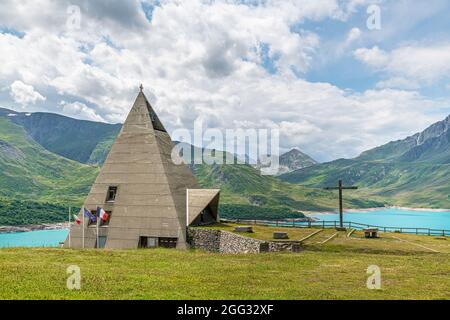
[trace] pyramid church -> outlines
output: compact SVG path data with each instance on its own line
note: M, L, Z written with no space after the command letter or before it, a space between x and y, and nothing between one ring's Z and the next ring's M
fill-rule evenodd
M74 248L140 248L167 247L183 249L188 246L186 237L187 227L219 221L218 209L220 190L212 189L199 189L197 182L189 167L183 162L176 164L172 161L172 151L175 145L144 94L141 85L140 91L128 116L90 192L77 218L84 223L72 225L64 246ZM95 216L99 207L108 214L107 220L99 219L92 221L84 216L84 208L88 210Z

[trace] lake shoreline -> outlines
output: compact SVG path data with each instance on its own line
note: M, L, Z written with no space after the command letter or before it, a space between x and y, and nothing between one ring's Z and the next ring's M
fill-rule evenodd
M69 227L69 223L64 223L44 224L30 225L8 226L0 226L0 234L11 233L20 233L36 231L51 230L55 230L68 229Z
M63 223L43 224L29 225L7 226L0 226L0 234L11 233L20 233L36 231L49 230L54 230L69 229L69 222L65 222ZM426 212L450 212L450 209L437 209L419 208L415 208L396 206L386 206L382 207L365 208L353 209L345 209L345 212L350 213L361 213L374 211L386 209L393 209L409 211ZM292 221L298 221L303 222L308 220L313 221L317 219L309 217L310 215L321 214L338 214L338 210L334 211L302 211L306 216L305 218L289 219L287 220Z
M374 211L386 209L393 209L409 211L426 212L450 212L450 209L439 209L419 208L415 208L396 206L385 206L383 207L364 208L352 209L344 209L345 212L351 213L358 212L356 213ZM302 211L305 215L322 214L337 214L339 213L338 209L333 211Z

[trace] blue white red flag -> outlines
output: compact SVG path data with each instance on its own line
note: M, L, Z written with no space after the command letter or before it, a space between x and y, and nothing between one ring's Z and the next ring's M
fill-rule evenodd
M97 210L97 214L100 219L104 221L107 221L109 217L108 213L102 208L98 208Z

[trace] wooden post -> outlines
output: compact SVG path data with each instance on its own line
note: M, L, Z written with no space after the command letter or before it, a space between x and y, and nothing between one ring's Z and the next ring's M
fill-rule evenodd
M355 186L345 187L344 188L342 180L339 180L338 183L338 187L327 187L323 189L328 190L338 190L339 192L339 213L340 227L343 228L343 190L355 190L359 188Z
M82 247L84 250L85 246L85 220L84 207L83 210L82 217L83 221L82 234Z
M99 249L99 219L100 221L98 214L98 212L96 213L97 217L96 232L97 233L96 236L96 248Z
M189 229L187 229L189 225L189 213L190 215L189 210L189 190L187 187L186 192L186 235L188 231L187 230Z
M339 209L340 227L343 228L343 200L342 189L343 185L342 184L342 180L339 180Z

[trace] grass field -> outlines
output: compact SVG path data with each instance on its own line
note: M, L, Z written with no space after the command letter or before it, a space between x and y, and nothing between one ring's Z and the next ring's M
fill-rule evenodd
M272 253L241 255L225 255L194 250L182 251L170 249L135 250L110 250L32 249L0 249L0 299L450 299L450 239L400 234L383 234L381 239L364 239L358 231L349 238L345 232L341 232L332 240L324 244L319 244L325 236L320 233L305 242L305 250L299 253ZM66 288L66 268L70 265L78 265L81 269L81 291L71 291ZM377 265L381 268L382 290L370 290L366 288L368 265ZM316 230L280 228L288 231L292 238L299 238ZM253 236L263 238L279 228L256 227ZM335 230L326 230L326 235L335 233Z

